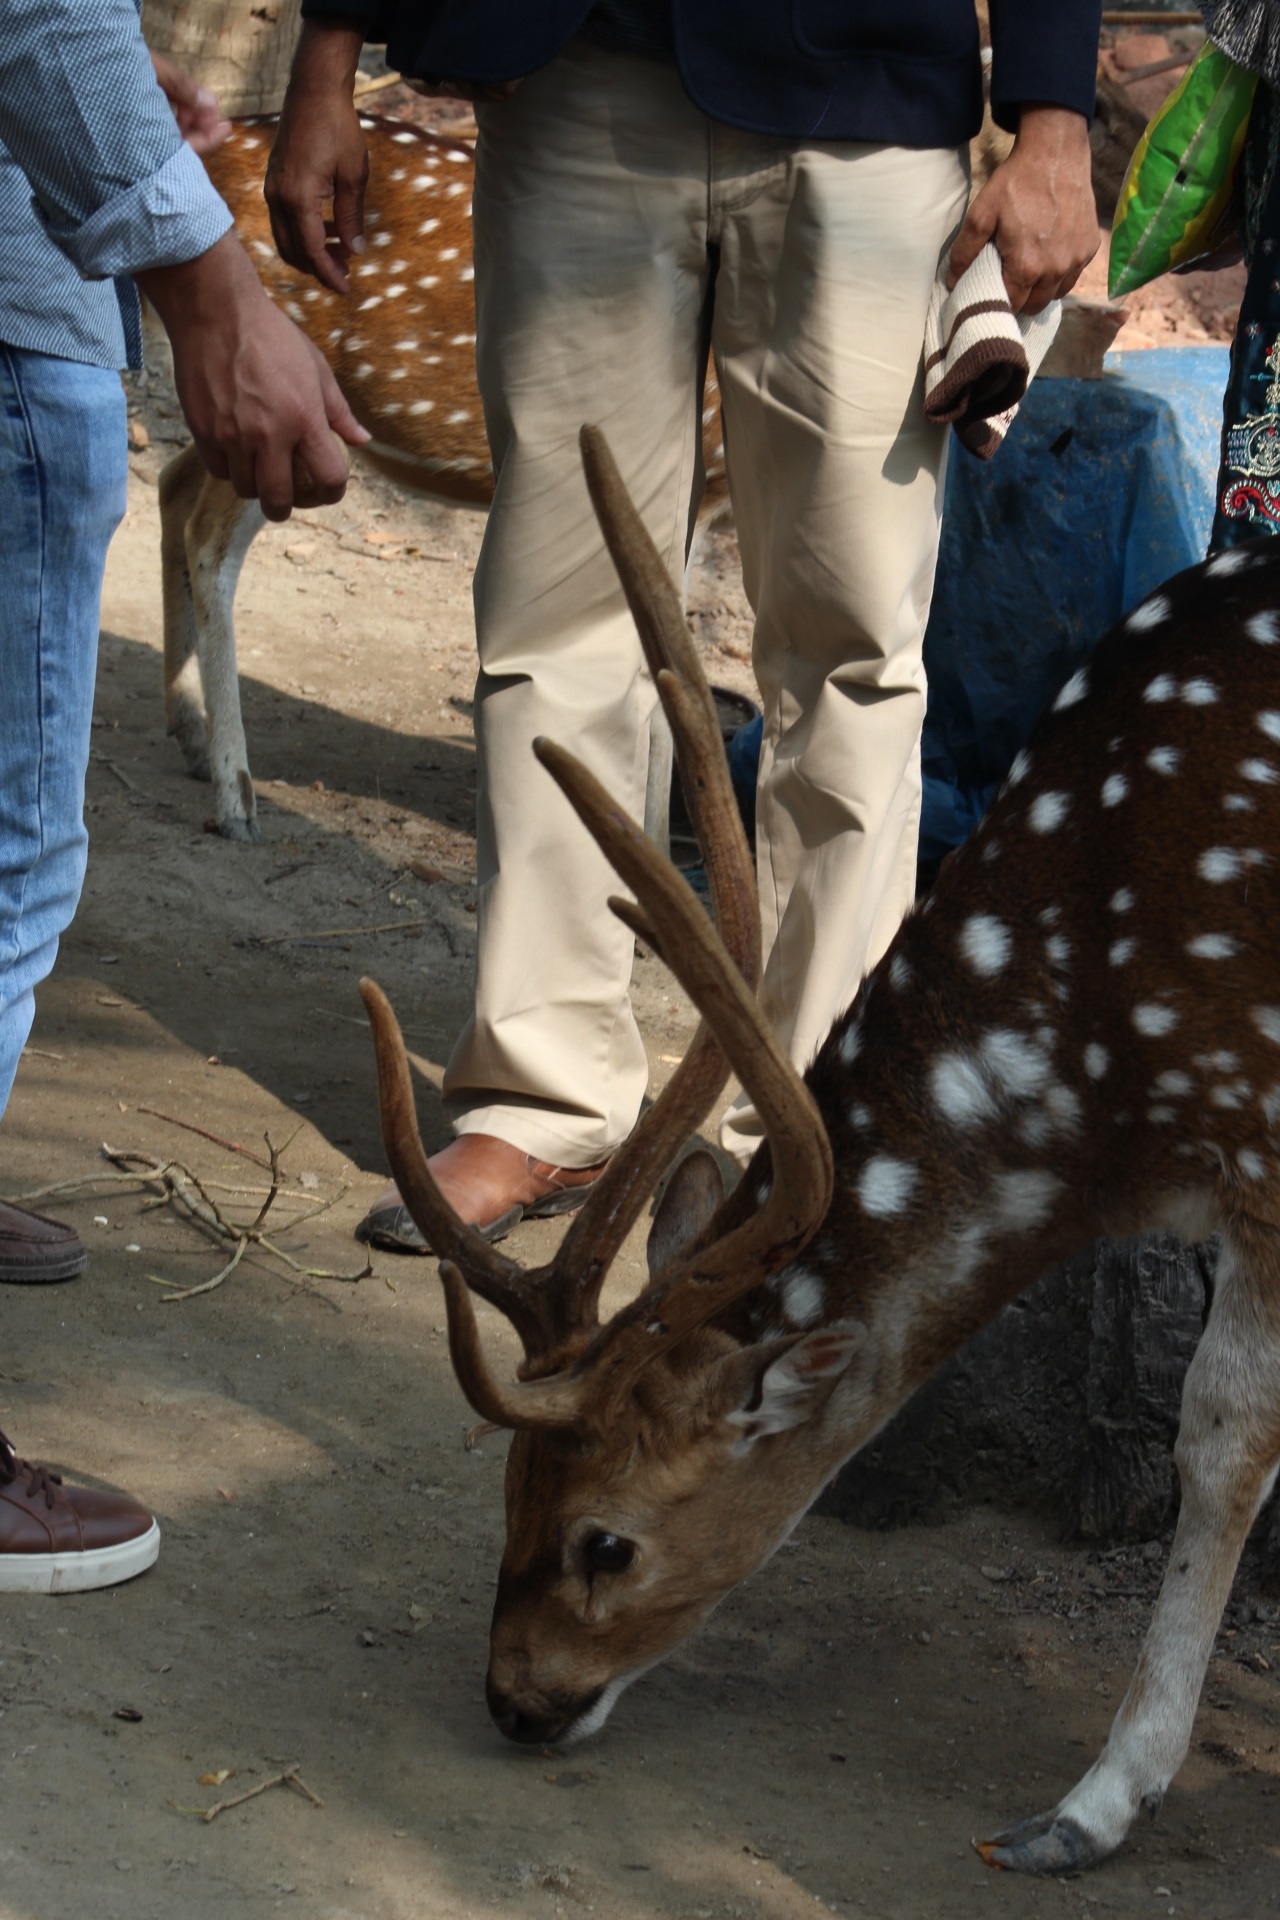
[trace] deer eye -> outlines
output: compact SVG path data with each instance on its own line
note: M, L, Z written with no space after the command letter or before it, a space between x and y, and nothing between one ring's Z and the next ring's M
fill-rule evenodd
M632 1541L607 1532L596 1532L587 1536L582 1549L585 1565L592 1572L614 1573L624 1571L632 1562L636 1549Z

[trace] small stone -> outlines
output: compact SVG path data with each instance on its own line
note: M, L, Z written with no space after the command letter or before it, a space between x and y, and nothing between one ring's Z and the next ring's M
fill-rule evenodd
M93 1216L93 1224L99 1226L105 1227L109 1225L109 1221L107 1216L100 1214Z
M141 420L130 420L128 427L128 446L130 451L138 452L147 450L150 444L149 430Z
M359 1633L359 1643L366 1648L376 1647L378 1644L375 1634L366 1628Z
M135 1254L140 1252L142 1247L137 1243L127 1243L125 1249L126 1253Z

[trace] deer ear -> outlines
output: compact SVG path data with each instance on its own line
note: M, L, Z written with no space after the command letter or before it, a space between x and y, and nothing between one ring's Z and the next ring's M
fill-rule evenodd
M760 1438L806 1423L821 1410L867 1335L861 1322L838 1322L808 1335L770 1343L735 1354L722 1363L725 1389L732 1382L740 1390L727 1415L728 1423L739 1430L734 1451L743 1451Z
M724 1197L724 1181L718 1164L710 1152L698 1148L679 1163L668 1182L657 1208L647 1244L647 1259L650 1276L654 1277L670 1265L711 1219Z

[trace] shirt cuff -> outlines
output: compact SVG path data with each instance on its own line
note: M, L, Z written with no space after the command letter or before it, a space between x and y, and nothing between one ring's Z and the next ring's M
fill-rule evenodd
M1088 0L1068 6L1017 6L1006 3L993 11L991 104L993 117L1005 130L1017 131L1020 108L1025 104L1044 104L1072 109L1092 122L1096 104L1098 44L1101 15L1100 0Z
M365 42L385 43L393 25L396 11L394 0L303 0L301 11L302 19L322 21L333 17L363 27Z
M86 280L104 279L186 262L206 252L233 224L231 215L195 153L184 141L157 171L108 200L80 225L62 225L41 214L48 235Z

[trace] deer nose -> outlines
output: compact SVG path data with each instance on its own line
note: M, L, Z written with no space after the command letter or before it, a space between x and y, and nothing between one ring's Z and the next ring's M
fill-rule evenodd
M521 1744L550 1744L559 1739L596 1704L601 1690L570 1700L563 1698L539 1702L535 1709L526 1701L523 1705L489 1681L486 1688L488 1709L495 1724L504 1737Z

